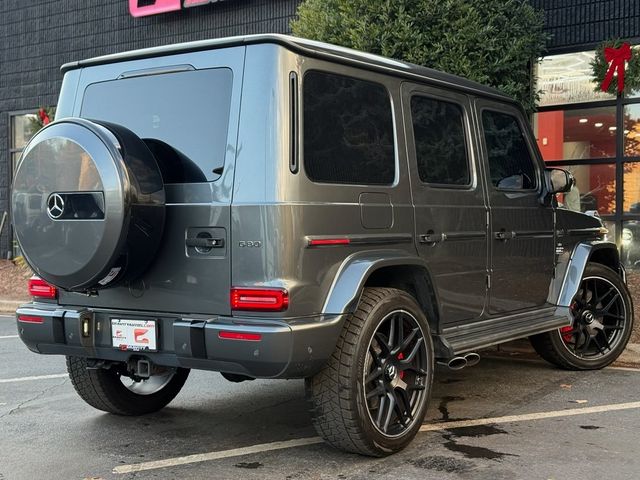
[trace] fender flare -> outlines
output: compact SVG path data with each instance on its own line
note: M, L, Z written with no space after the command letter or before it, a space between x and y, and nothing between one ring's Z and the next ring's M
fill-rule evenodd
M577 293L586 267L595 252L609 249L613 251L614 257L617 264L613 269L619 271L624 280L624 271L621 267L619 257L618 249L615 243L607 241L586 241L579 243L575 246L564 272L562 279L556 278L554 282L562 281L559 291L557 299L554 303L559 306L569 307L573 299Z
M325 300L322 310L323 314L338 314L351 313L356 310L364 285L371 274L380 268L392 266L416 266L424 269L432 286L434 285L431 273L425 261L421 258L405 251L389 249L390 250L372 250L355 253L347 257L339 267ZM434 305L435 309L439 312L439 301L438 305ZM434 293L437 301L437 292L434 287Z

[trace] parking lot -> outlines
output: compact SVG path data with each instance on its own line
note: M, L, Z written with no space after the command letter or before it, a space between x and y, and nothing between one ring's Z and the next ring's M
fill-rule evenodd
M484 358L478 366L458 372L438 368L429 414L422 431L407 450L387 459L374 459L340 453L324 445L316 436L306 412L302 381L259 381L231 384L215 373L193 372L181 394L161 413L137 418L116 417L94 410L79 400L66 376L63 358L33 355L19 342L12 317L0 318L0 479L125 479L138 478L222 479L233 478L336 479L460 478L465 479L636 479L640 470L638 453L640 410L640 371L612 368L595 372L565 372L539 362Z

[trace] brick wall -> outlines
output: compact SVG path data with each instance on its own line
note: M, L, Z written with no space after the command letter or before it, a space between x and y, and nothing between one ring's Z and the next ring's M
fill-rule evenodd
M179 42L235 35L271 32L289 32L289 23L300 0L230 0L172 13L135 19L129 15L127 0L0 0L0 219L3 212L9 210L10 161L8 152L9 140L9 112L35 109L39 106L55 105L61 82L59 66L66 62L115 52ZM6 224L0 239L0 257L5 259L10 246L9 230Z
M614 38L620 38L627 39L635 43L640 43L640 0L529 0L533 5L545 11L545 20L546 30L553 36L548 44L549 53L558 53L591 49L600 42Z

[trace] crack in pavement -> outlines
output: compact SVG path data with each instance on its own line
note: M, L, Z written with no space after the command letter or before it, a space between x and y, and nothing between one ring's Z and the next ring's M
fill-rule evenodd
M1 415L0 414L0 419L10 415L17 411L23 407L27 404L36 400L42 397L47 393L58 387L59 387L67 383L68 379L64 379L62 383L56 384L47 388L46 388L39 392L34 396L20 403L15 407L11 409L7 412Z

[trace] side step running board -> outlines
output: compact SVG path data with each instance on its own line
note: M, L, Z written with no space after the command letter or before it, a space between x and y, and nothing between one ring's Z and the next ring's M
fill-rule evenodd
M441 336L444 343L450 347L450 351L455 355L476 350L509 341L552 330L570 325L570 316L568 310L558 307L551 307L531 312L526 312L499 318L476 322L472 324L444 329Z

